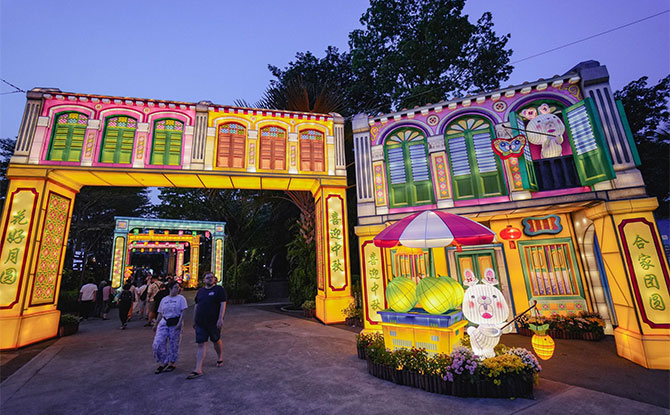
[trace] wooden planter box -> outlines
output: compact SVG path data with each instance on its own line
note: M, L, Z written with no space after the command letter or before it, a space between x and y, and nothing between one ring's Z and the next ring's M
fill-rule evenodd
M367 357L366 352L366 347L361 345L357 345L357 350L358 358L364 360L366 360Z
M533 399L533 377L512 374L502 377L499 385L495 384L493 379L484 379L477 382L471 382L463 377L456 377L453 382L445 381L441 376L429 374L422 374L407 370L397 370L389 366L374 363L368 359L367 364L368 372L374 376L401 385L423 389L428 392L461 397L498 398L522 398Z
M59 326L58 337L62 337L70 335L75 334L78 330L79 325L77 324L75 325L67 325Z
M311 318L315 317L315 309L303 309L303 311L304 317Z

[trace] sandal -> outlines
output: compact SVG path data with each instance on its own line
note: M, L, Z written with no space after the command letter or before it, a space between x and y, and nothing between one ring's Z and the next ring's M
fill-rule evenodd
M154 373L157 374L159 374L166 370L166 368L169 366L167 365L161 365L156 369Z
M202 373L200 373L193 371L185 378L189 380L192 379L194 379L199 377L202 376Z
M169 365L162 371L165 372L171 372L175 370L177 366Z
M223 360L219 361L216 362L216 367L218 368L223 367Z

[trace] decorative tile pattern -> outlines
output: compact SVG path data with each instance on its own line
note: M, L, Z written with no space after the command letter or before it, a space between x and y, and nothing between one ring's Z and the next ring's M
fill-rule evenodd
M446 159L445 155L439 155L434 157L436 177L437 178L438 194L439 199L449 198L449 192L447 176Z
M31 305L50 303L54 302L57 281L60 268L60 262L68 217L71 200L63 196L54 193L50 193L48 201L41 244L40 244Z
M373 165L374 173L375 197L375 205L380 206L387 206L386 190L385 175L383 163L378 162Z

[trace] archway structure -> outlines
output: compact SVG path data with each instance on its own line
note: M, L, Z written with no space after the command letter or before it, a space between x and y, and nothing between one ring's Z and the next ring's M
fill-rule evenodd
M347 185L344 146L343 118L337 114L319 114L222 106L206 101L195 103L82 94L37 88L27 92L27 101L14 153L6 173L10 181L1 220L0 283L0 349L14 348L56 336L60 312L56 309L66 245L75 196L82 186L124 186L278 190L311 192L315 200L316 217L317 279L316 316L326 324L344 321L342 310L351 302L345 190Z
M116 288L121 285L124 270L126 266L130 265L130 255L133 250L175 250L175 274L181 277L184 254L184 250L188 244L191 250L190 274L195 277L186 280L186 286L192 288L197 286L199 265L199 248L200 236L197 231L208 232L211 236L212 259L210 269L220 281L222 280L225 222L218 222L128 217L115 217L115 227L110 276L112 287ZM156 228L164 232L155 233Z

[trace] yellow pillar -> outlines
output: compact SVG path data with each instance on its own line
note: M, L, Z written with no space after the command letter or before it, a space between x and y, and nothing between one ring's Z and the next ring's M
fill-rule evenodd
M2 239L0 253L0 350L12 349L57 336L60 312L56 309L66 244L75 196L78 191L46 178L11 178L2 215L0 231Z
M619 325L614 331L617 353L621 356L650 369L670 369L670 301L668 263L663 253L652 211L659 205L655 198L648 198L604 203L586 210L586 216L593 220L607 276L615 311Z
M386 303L385 294L387 282L384 254L382 249L375 246L373 242L373 238L386 227L383 225L373 225L369 226L356 226L355 231L359 241L359 247L362 290L364 318L363 319L365 331L376 330L381 330L381 317L377 312L387 308Z
M352 302L349 255L346 200L345 187L321 187L314 191L316 220L317 280L316 317L326 324L337 323L345 321L343 310Z

